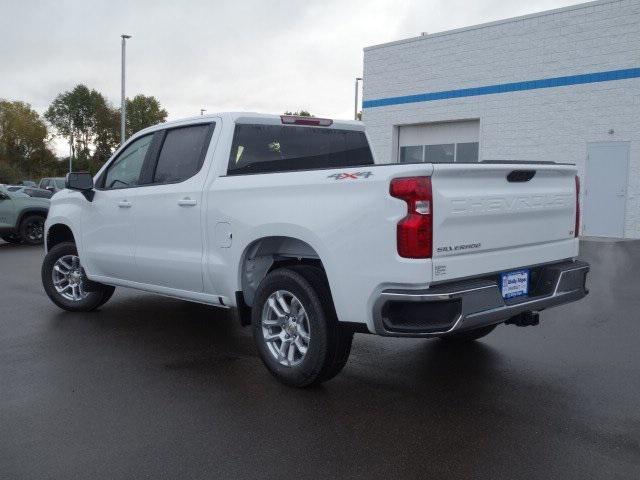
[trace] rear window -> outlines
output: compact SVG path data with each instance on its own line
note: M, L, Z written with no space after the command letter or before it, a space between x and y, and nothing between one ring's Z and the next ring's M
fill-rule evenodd
M265 173L327 168L336 168L369 165L373 164L373 158L364 132L356 131L294 126L238 124L235 129L228 167L228 175L252 173Z

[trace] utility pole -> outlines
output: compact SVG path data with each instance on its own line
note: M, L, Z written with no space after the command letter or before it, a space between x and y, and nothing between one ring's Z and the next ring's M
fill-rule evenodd
M363 80L359 77L358 76L355 80L355 92L354 113L354 120L358 120L358 82Z
M120 36L122 40L121 43L121 87L121 145L125 143L126 106L125 81L126 77L126 66L125 62L126 56L126 40L132 37L124 34Z
M69 149L69 173L73 172L72 171L73 159L73 136L74 135L70 134ZM72 124L70 120L69 131L73 132L72 128Z

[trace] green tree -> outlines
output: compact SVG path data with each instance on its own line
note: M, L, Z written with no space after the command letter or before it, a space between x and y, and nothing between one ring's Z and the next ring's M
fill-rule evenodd
M95 145L99 133L104 133L106 126L100 122L109 118L110 107L102 94L83 85L77 85L73 90L61 93L54 100L43 116L54 126L59 135L67 138L71 148L72 157L88 158L92 147Z
M17 101L12 102L4 100L0 100L0 156L9 159L13 158L18 159L25 159L29 158L36 152L45 147L45 142L47 135L47 128L45 124L40 118L37 112L32 109L29 104L23 102Z
M284 112L284 115L290 115L304 117L315 117L309 111L303 110L298 110L300 111L293 112L293 113L289 111Z
M50 175L58 172L61 166L47 145L48 132L46 124L32 108L25 102L0 100L0 183L13 183L26 179L35 179L41 176Z
M155 97L138 94L132 99L127 99L126 106L126 133L128 137L143 129L156 124L165 122L168 114Z
M97 120L96 137L94 143L94 150L92 159L98 168L109 158L120 143L120 115L119 110L109 107L105 109L100 109L96 112ZM88 171L94 171L92 166Z

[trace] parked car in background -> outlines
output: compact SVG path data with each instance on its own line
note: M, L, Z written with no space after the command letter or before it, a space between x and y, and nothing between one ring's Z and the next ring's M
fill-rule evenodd
M65 188L65 179L62 177L55 177L51 178L42 178L37 186L41 189L45 189L55 193Z
M33 181L29 180L23 180L19 182L18 181L18 185L29 187L37 187L37 183Z
M14 186L6 186L7 190L11 192L22 193L32 197L46 198L49 199L51 198L54 192L50 190L42 189L35 187L21 186L18 185Z
M257 349L266 366L282 383L305 386L326 381L338 373L347 361L354 331L396 337L437 337L453 342L471 341L489 334L498 324L537 325L539 311L584 298L588 264L578 260L578 183L575 166L548 162L449 164L425 163L375 164L362 122L303 117L226 113L158 125L137 133L124 144L93 179L89 173L68 173L67 189L54 196L46 225L46 255L41 272L44 289L55 304L68 311L88 311L104 305L118 285L235 310L243 324L252 324Z
M44 223L50 206L50 200L46 198L32 197L25 193L18 191L11 192L4 186L0 186L0 238L10 243L25 243L31 245L41 244L43 241Z

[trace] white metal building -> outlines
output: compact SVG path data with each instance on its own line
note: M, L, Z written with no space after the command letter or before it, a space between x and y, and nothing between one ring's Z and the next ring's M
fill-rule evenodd
M640 0L602 0L521 17L369 47L364 50L364 88L363 115L378 162L410 161L459 162L490 160L540 160L577 163L582 183L582 235L640 238Z

